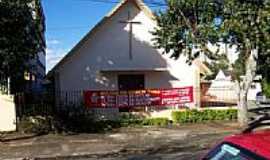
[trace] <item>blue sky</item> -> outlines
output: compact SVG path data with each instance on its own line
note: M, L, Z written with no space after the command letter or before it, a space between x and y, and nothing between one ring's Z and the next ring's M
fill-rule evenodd
M46 19L46 28L47 54L46 58L47 66L47 71L51 69L69 50L73 48L86 33L106 15L116 4L114 3L107 3L93 2L89 0L42 0L44 10ZM113 1L107 0L111 2Z

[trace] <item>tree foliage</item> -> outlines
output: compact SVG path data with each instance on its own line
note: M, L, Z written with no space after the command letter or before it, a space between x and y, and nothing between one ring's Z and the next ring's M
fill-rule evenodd
M269 82L265 77L262 81L262 87L263 93L266 97L270 98L270 83Z
M164 49L164 53L169 54L174 58L178 58L182 54L187 56L189 61L191 61L203 53L211 59L217 60L219 50L213 51L209 48L209 44L219 47L223 42L231 47L235 46L238 53L239 53L239 57L234 67L237 76L243 75L245 74L246 62L250 55L252 50L259 49L259 53L258 57L262 60L258 64L270 64L269 53L270 55L270 1L268 0L197 0L167 0L168 6L167 11L161 11L157 13L157 22L158 26L153 33L155 36L154 40L156 47Z
M164 54L171 54L171 57L176 58L184 54L190 63L201 54L205 55L212 60L217 61L219 56L221 46L225 44L232 48L235 48L238 54L238 58L232 66L233 72L233 76L236 81L238 93L238 105L239 109L238 116L241 125L247 124L247 93L252 83L257 71L270 80L269 72L270 56L270 0L167 0L168 6L167 10L158 12L156 18L158 27L153 31L155 46L164 50ZM214 51L212 46L219 48Z
M41 32L38 27L37 20L33 19L33 8L29 5L33 0L2 0L0 3L0 74L1 80L11 77L15 82L20 77L21 79L24 72L29 69L28 63L27 63L30 59L34 58L37 53L42 50L43 42L40 36Z
M207 80L211 80L215 79L216 76L220 70L224 71L225 72L229 71L230 64L228 59L226 55L220 55L222 56L218 57L216 61L209 62L205 62L208 68L211 70L212 74L208 75L207 75L205 79Z

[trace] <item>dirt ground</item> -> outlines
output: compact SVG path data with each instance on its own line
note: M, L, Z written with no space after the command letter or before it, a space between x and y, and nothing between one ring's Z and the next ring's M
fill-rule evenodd
M23 159L52 160L92 160L96 159L109 160L171 160L175 159L182 160L196 160L204 154L216 143L221 140L224 136L239 132L239 130L234 123L209 123L207 124L196 124L166 128L149 127L135 128L122 128L109 133L99 134L87 134L65 135L49 135L37 137L29 139L19 140L2 143L0 143L0 159L4 160L9 159L15 159L19 160Z

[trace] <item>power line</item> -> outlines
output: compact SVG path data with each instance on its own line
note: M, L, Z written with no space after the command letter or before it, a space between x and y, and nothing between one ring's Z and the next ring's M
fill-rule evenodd
M87 2L98 3L113 4L117 4L121 2L118 0L112 0L114 1L110 0L74 0L76 1ZM150 7L167 7L167 4L165 3L160 2L156 2L151 0L152 1L144 1L145 5L146 4Z
M88 29L92 27L86 26L69 26L65 27L57 27L47 28L47 31L54 31L71 30ZM117 4L121 2L118 0L75 0L73 1L82 2L87 2L98 3L113 4ZM148 1L144 1L144 3L148 5L150 7L166 7L167 5L165 3L153 1L154 0L150 0ZM142 3L141 5L143 5Z
M118 2L120 1L115 1L101 0L76 0L74 1L88 2L101 3L114 4L120 3Z
M163 1L163 3L161 2L154 1L152 0L147 1L149 2L145 1L144 3L154 5L163 7L161 6L167 6L167 5L164 0Z
M53 28L48 27L47 30L52 30L56 31L61 30L70 30L83 29L92 28L89 26L65 26L61 27L51 27Z

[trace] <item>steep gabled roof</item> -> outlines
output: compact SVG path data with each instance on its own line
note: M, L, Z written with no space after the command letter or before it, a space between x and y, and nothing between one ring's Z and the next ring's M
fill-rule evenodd
M109 20L123 7L129 2L131 2L135 4L138 9L139 9L145 13L149 18L154 19L155 19L155 17L153 13L149 7L141 0L123 0L117 4L98 24L97 22L97 25L93 27L93 29L88 32L75 46L76 47L73 47L69 53L64 56L61 61L54 66L52 70L51 69L47 75L47 79L48 78L52 76L54 71L56 70L62 65L71 57L77 53L76 51L89 39L92 37L93 33L95 33L98 29L99 28Z
M106 16L107 17L111 17L127 3L130 2L132 2L141 10L148 16L153 19L155 18L154 14L153 13L149 7L141 0L123 0L115 6Z

